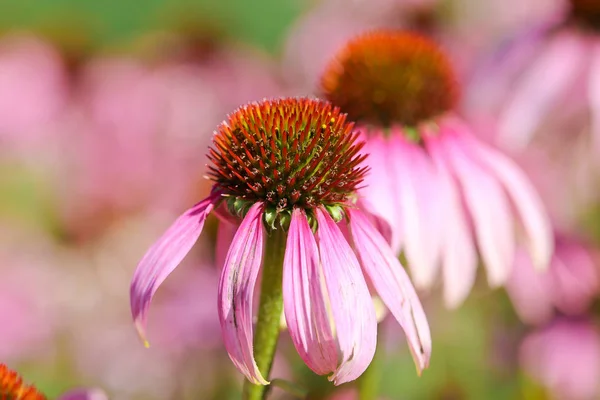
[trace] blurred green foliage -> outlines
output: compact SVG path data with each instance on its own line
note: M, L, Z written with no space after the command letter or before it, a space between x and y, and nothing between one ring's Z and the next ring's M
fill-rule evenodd
M117 47L147 32L156 30L177 28L178 16L184 16L188 19L192 18L200 25L204 24L216 27L232 39L245 42L274 53L280 49L285 32L308 2L300 0L147 0L142 1L124 0L0 0L0 30L27 29L39 31L45 34L59 36L61 40L68 36L68 40L88 40L93 47Z

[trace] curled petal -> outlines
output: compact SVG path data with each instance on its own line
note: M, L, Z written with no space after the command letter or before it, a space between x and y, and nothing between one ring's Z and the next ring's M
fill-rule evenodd
M540 198L533 186L523 173L512 160L476 140L473 136L462 128L454 132L459 137L462 144L469 147L470 154L476 157L480 164L488 168L503 185L510 198L518 214L526 234L528 249L535 267L539 269L544 269L548 267L554 250L554 239L550 221Z
M158 288L167 277L180 263L194 245L202 231L206 218L213 208L218 195L213 195L203 200L187 211L176 220L153 246L146 253L138 265L133 277L130 289L130 302L132 314L138 332L146 347L150 346L145 337L145 332L147 313L153 296Z
M356 257L339 228L327 212L319 208L315 210L318 224L317 239L325 283L329 294L331 311L335 325L338 342L341 353L341 361L339 366L330 378L337 385L354 380L362 374L371 362L375 353L377 334L377 325L376 316L367 285L362 274Z
M251 207L234 236L226 258L220 279L218 294L218 309L225 346L231 359L235 365L246 377L249 381L255 384L269 384L260 372L256 364L253 353L253 298L255 286L262 262L264 232L262 220L263 212L263 203L256 203Z
M323 272L320 262L317 244L304 211L296 208L293 212L288 234L284 264L283 278L284 310L289 332L293 342L301 358L316 374L323 375L333 372L337 368L338 358L337 349L327 307L328 299L326 289L322 283Z
M379 233L369 222L362 212L354 209L348 209L351 233L355 247L360 259L363 269L383 301L400 324L405 332L409 346L419 373L428 366L431 353L431 337L428 323L421 304L407 274L387 243Z
M585 54L584 48L580 44L578 39L569 35L557 36L524 77L508 107L501 117L501 123L499 127L499 140L515 148L522 148L528 144L532 135L552 106L558 103L561 97L578 77L580 67L586 64L581 61Z
M442 134L440 139L445 145L443 150L447 160L462 186L466 205L470 211L473 221L475 233L480 252L488 272L488 280L493 287L503 284L508 278L514 260L515 250L515 235L512 216L509 203L501 185L497 181L494 175L490 175L485 169L470 159L469 155L459 143L451 137Z

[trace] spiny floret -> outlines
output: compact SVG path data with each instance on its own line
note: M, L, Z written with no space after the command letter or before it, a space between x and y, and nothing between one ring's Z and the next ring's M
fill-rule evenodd
M398 124L409 126L415 126L454 108L458 98L458 90L455 75L449 62L437 45L430 40L415 33L389 30L382 30L364 34L352 40L336 55L323 74L321 83L325 97L348 114L350 119L358 122L383 126Z
M24 384L22 379L17 372L10 370L5 364L0 364L0 400L46 400L45 396L36 390L36 388L32 386Z
M366 156L358 154L363 144L357 142L358 133L353 132L353 124L346 121L346 115L329 103L318 99L298 98L286 98L252 103L241 107L233 113L220 125L215 133L209 155L212 165L209 165L209 176L216 184L217 188L236 202L236 214L250 204L260 201L278 212L290 211L295 207L310 209L320 206L334 206L345 202L364 178L367 168L358 166Z
M593 29L600 30L600 0L571 0L571 12L572 18L587 27Z

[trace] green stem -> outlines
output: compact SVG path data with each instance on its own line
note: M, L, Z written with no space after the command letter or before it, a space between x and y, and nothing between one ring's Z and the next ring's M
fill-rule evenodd
M259 370L267 381L272 366L280 329L280 323L283 306L282 279L283 271L283 265L286 243L286 233L280 229L271 232L266 241L264 259L262 269L262 280L258 320L255 328L254 349L254 355ZM262 400L266 398L268 386L256 385L245 380L243 391L243 400Z
M361 376L358 381L359 397L360 400L376 400L378 397L382 378L384 359L382 340L381 330L380 329L378 340L378 346L374 357L371 363L365 372Z

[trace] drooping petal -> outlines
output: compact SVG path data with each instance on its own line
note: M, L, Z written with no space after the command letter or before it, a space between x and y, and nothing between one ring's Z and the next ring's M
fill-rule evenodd
M499 128L499 140L508 145L515 148L522 148L528 144L532 135L552 106L558 103L561 97L577 78L583 65L582 59L585 55L584 49L581 45L579 39L568 35L559 35L549 43L545 53L539 56L535 63L525 75L508 107L501 117L501 122Z
M397 177L392 176L391 167L392 160L400 155L396 154L392 154L387 139L381 134L379 135L375 134L366 141L362 151L370 155L365 162L369 165L370 169L364 181L364 188L360 193L369 209L370 213L386 220L390 229L390 236L389 240L395 253L400 253L402 237L399 212L399 203L395 188L399 185Z
M502 187L493 175L489 174L486 170L476 163L461 144L451 136L442 131L440 138L447 161L461 185L464 196L465 203L471 214L478 246L488 274L488 281L491 286L497 286L506 282L513 264L515 252L515 232L510 205Z
M399 261L381 235L370 223L360 210L348 209L351 233L355 247L364 270L381 298L405 331L409 346L419 373L428 366L431 353L431 337L428 323L421 304L408 276Z
M193 246L202 231L206 218L213 208L219 195L211 195L188 210L175 221L161 237L146 253L138 265L133 277L130 289L130 302L132 314L138 332L147 348L149 344L145 337L145 329L148 310L153 296L158 288L171 272L177 267Z
M57 400L108 400L108 396L102 390L98 389L75 389L61 395Z
M336 370L338 363L337 347L334 336L327 307L328 301L326 289L322 283L323 270L321 266L317 244L304 211L296 208L293 212L288 234L283 270L283 284L284 310L288 328L291 338L302 360L317 374L324 375Z
M477 158L478 162L490 170L503 185L513 204L523 225L527 239L527 245L535 267L539 269L546 269L550 262L554 247L554 240L550 220L546 212L541 199L532 185L525 175L512 160L495 150L478 141L464 127L453 131L464 146L469 146L469 153Z
M395 135L390 141L390 147L396 156L392 163L392 172L400 187L397 191L400 203L400 222L403 227L403 245L415 284L421 288L430 288L439 268L439 255L441 235L439 228L439 222L442 218L443 203L439 203L441 199L439 191L438 177L429 158L420 147L407 141L400 135Z
M600 156L600 45L596 44L593 49L590 68L589 71L588 94L590 105L592 142L595 150Z
M235 365L246 377L251 383L267 385L268 383L258 369L253 354L253 296L256 282L262 262L264 229L262 220L263 212L263 203L256 203L250 209L236 232L227 255L219 282L218 299L218 309L225 346L231 359Z
M331 311L335 325L341 357L340 365L329 379L337 385L354 380L364 372L372 360L375 352L377 336L377 324L375 311L368 288L355 255L339 228L326 211L318 208L316 214L318 224L317 237L324 278L330 300Z
M438 132L430 132L424 136L427 149L438 171L440 179L440 192L447 211L445 217L441 222L440 229L443 233L441 254L442 258L444 286L444 300L447 307L452 308L458 307L468 295L475 281L477 264L477 256L474 243L466 217L459 192L444 159L443 152L439 144Z

